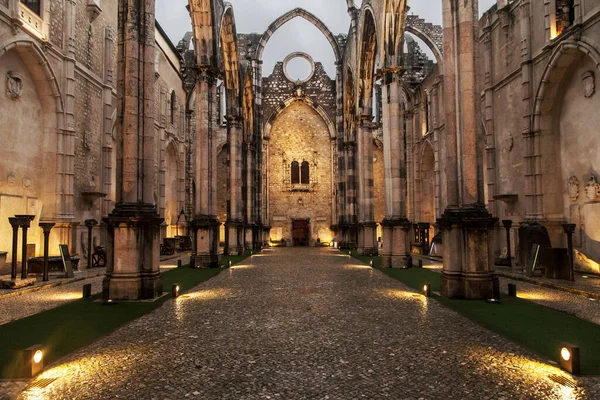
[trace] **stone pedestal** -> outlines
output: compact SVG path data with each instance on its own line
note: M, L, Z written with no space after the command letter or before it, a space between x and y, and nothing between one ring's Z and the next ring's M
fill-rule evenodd
M368 222L359 224L359 230L358 239L359 241L357 251L358 249L358 255L363 256L374 256L378 254L377 242L376 238L377 230L377 224L373 222Z
M225 254L235 256L243 254L243 246L244 240L243 236L244 228L243 223L238 221L227 221L225 225L228 236L227 244L225 250Z
M494 256L490 250L489 238L492 230L498 219L489 214L485 208L475 208L448 209L438 221L443 233L444 253L444 268L441 281L441 295L451 298L460 298L477 300L484 299L494 298L494 282L498 280L494 273L490 270L491 260Z
M397 219L387 219L383 221L383 240L382 263L382 267L387 268L405 268L411 266L410 246L409 233L412 225L408 219L403 218Z
M218 252L219 240L219 233L220 223L216 217L207 216L194 219L191 224L193 233L193 250L190 262L191 268L219 268L219 256Z
M163 221L152 204L134 203L126 203L124 204L117 204L113 212L104 221L106 225L109 239L107 249L107 272L103 282L103 300L124 301L130 301L156 298L162 294L162 283L160 273L160 226Z

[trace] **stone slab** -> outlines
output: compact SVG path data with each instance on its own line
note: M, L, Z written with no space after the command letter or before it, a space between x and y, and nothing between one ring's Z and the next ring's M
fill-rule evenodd
M34 286L37 281L38 280L34 278L30 278L28 279L19 279L15 280L5 279L0 279L0 288L3 289L18 289L29 286Z

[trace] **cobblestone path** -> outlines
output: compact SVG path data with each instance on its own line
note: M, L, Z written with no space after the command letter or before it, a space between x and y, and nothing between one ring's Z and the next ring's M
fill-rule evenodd
M433 301L412 293L400 283L333 250L314 249L274 249L253 257L248 263L226 271L195 289L189 296L168 302L158 310L124 327L94 344L64 359L38 378L58 378L45 389L21 394L24 399L339 399L527 399L600 398L600 378L577 378L574 388L553 383L549 375L565 376L559 370L514 344L484 329Z

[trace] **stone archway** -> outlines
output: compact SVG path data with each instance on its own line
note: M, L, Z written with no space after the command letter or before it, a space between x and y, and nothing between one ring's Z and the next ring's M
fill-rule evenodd
M422 40L432 51L437 61L440 75L443 75L444 56L443 53L443 27L441 26L426 22L425 20L416 15L407 15L405 26L405 31L412 34Z
M591 259L600 260L600 225L596 223L600 218L600 214L592 204L600 198L585 190L592 179L599 180L600 160L597 149L588 145L597 140L597 127L600 123L597 110L600 106L600 96L595 92L597 78L600 74L600 54L584 41L564 41L553 53L546 67L537 93L533 119L533 134L529 136L526 156L528 171L532 171L535 178L528 177L531 192L527 192L529 200L529 218L540 221L548 230L553 245L560 246L564 240L562 222L575 223L577 227L574 237L574 245Z
M265 48L271 38L276 31L288 22L297 17L303 18L304 19L313 25L322 32L331 45L337 62L341 60L342 56L336 39L334 35L320 19L311 13L301 8L296 8L281 16L271 24L267 30L263 34L259 42L256 53L256 60L262 60L262 56Z
M0 96L0 114L3 122L0 128L0 139L4 145L0 167L6 180L0 191L0 218L6 222L0 225L0 249L11 251L11 230L7 219L17 214L30 214L36 217L32 223L29 235L29 243L36 245L36 255L40 255L42 248L42 236L38 224L40 220L57 221L72 209L73 199L73 177L69 169L69 162L72 155L67 151L58 152L59 149L70 149L64 146L70 144L74 139L64 134L63 125L64 120L62 99L56 77L46 56L35 42L18 36L0 45L0 75L6 83L6 88ZM71 234L69 230L60 228L51 237L51 248L57 248L59 242L66 243Z
M543 138L555 134L555 116L558 112L556 100L561 94L561 89L569 76L572 65L585 57L589 58L595 67L595 72L600 74L600 55L593 46L583 41L574 41L570 40L562 43L555 49L545 69L535 98L534 113L532 119L532 134L529 138L526 156L529 194L528 211L530 219L545 219L548 214L560 213L560 207L556 207L557 200L551 199L548 193L563 193L562 188L552 186L554 182L562 182L556 163L544 163L544 159L555 160L558 155L542 143ZM542 169L542 165L554 166L554 170L550 171L546 168Z

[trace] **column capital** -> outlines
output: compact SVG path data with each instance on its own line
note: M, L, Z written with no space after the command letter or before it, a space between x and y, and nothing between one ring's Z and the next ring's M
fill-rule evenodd
M40 222L39 225L39 227L43 229L43 231L45 234L49 234L51 230L56 224L57 223L51 222Z

